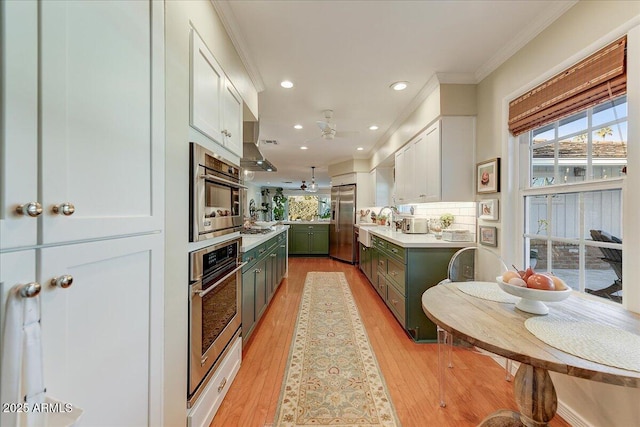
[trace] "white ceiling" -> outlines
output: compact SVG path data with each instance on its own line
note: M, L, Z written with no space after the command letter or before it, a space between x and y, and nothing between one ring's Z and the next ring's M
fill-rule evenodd
M451 83L477 83L573 5L576 1L481 1L475 0L443 1L337 1L333 0L281 1L213 1L259 92L260 140L276 140L278 145L260 145L261 152L279 169L276 173L256 172L256 184L297 188L303 179L311 181L311 166L316 166L315 176L322 189L330 187L327 165L354 158L369 158L427 94L422 89L435 74ZM331 108L338 132L360 132L355 136L323 140L316 122L324 119L322 111ZM405 91L397 92L390 89L390 84L402 80L411 83ZM291 89L280 88L280 81L289 79L296 85ZM367 129L373 124L380 126L376 132ZM302 124L303 130L293 129L294 124ZM302 145L308 146L309 150L299 150ZM356 147L364 147L364 151L356 151Z

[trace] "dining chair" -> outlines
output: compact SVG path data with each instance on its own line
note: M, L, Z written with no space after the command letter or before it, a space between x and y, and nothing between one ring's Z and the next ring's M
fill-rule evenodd
M469 247L458 250L452 257L448 266L447 278L443 280L438 284L474 281L495 283L497 276L501 276L508 268L500 257L493 252L482 247ZM438 326L437 327L439 376L440 407L446 407L445 394L446 383L445 376L446 366L453 369L452 352L454 338L452 334ZM511 381L511 359L505 359L505 381ZM487 356L492 356L492 354L473 347L477 353ZM444 362L446 357L448 361Z

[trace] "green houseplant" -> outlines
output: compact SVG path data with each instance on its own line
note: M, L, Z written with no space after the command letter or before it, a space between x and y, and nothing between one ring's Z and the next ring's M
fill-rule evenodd
M283 193L283 188L277 188L273 197L273 202L274 206L273 210L274 220L279 221L284 220L286 197Z

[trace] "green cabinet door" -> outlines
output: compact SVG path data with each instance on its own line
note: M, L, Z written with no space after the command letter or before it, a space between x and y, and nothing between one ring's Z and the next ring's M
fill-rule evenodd
M255 276L254 269L250 269L242 274L242 311L241 309L242 317L242 322L243 336L247 337L253 328L255 321Z
M294 231L291 233L290 254L309 254L309 241L310 235L307 230L299 231Z
M255 275L255 315L256 319L259 319L267 305L267 275L266 277L267 270L267 266L266 259L264 258L256 264L254 271Z
M328 225L326 228L321 226L310 232L310 249L309 253L318 255L323 254L329 254L329 240Z

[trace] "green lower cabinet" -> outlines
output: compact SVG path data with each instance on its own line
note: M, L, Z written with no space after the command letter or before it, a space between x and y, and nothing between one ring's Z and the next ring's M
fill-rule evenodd
M329 224L314 225L300 224L292 224L289 233L289 255L329 255Z
M281 233L268 241L250 250L243 254L243 261L247 263L242 270L242 309L241 307L243 341L246 342L271 300L280 282L286 273L286 262L287 256L286 233Z
M372 246L376 250L370 252L371 262L371 283L398 321L413 340L420 342L433 342L437 340L436 326L427 318L422 309L422 294L429 288L436 285L447 276L448 264L452 256L459 248L404 248L377 237Z

